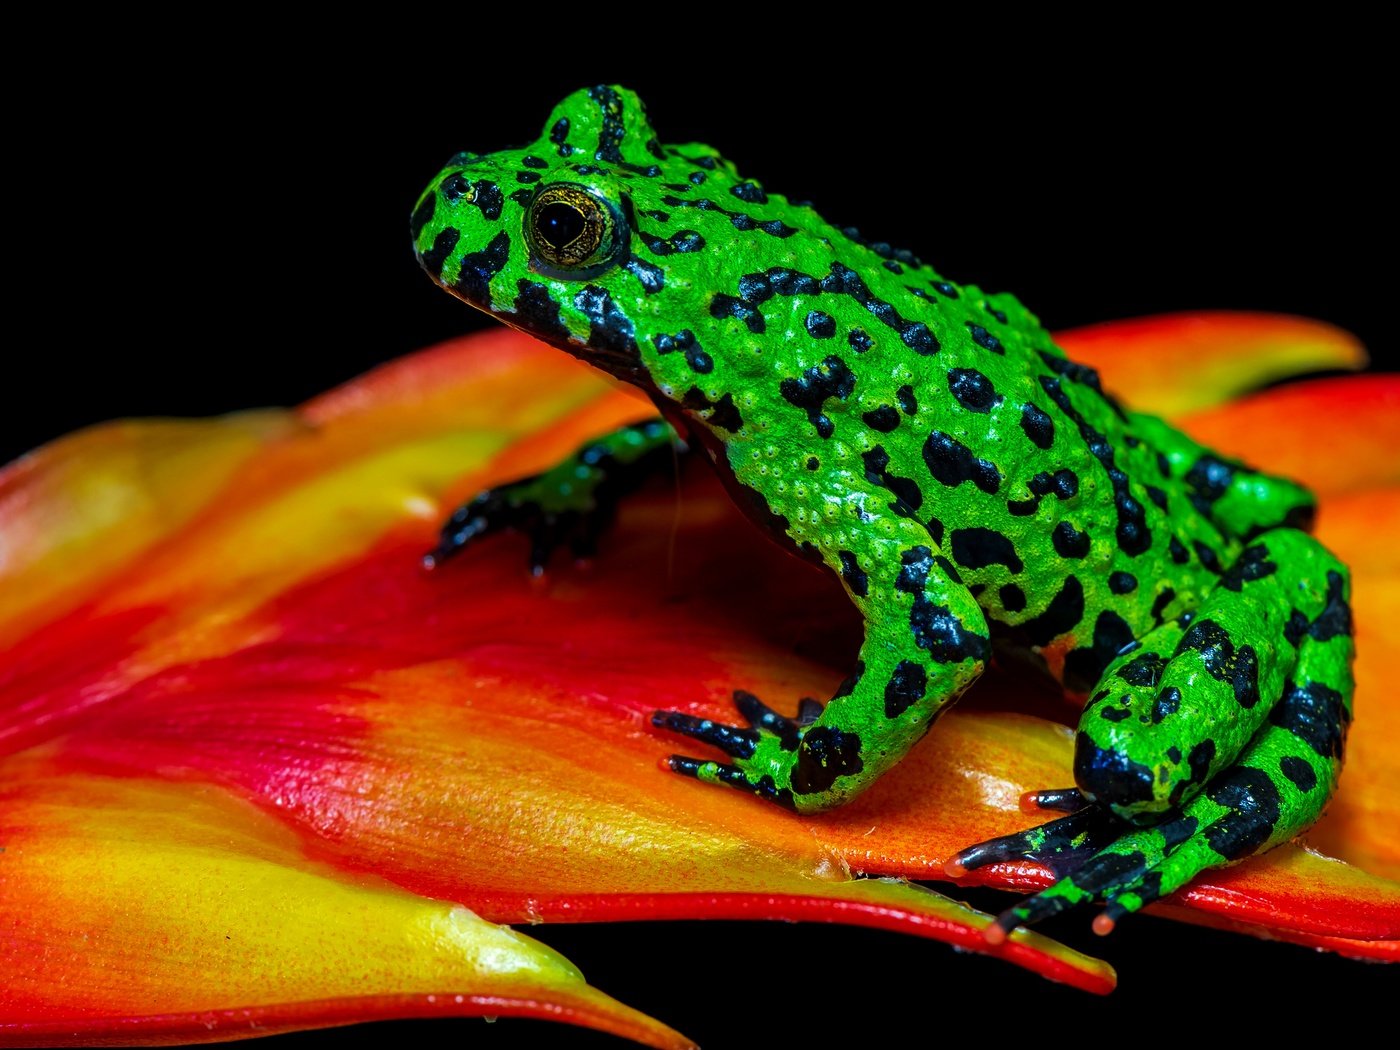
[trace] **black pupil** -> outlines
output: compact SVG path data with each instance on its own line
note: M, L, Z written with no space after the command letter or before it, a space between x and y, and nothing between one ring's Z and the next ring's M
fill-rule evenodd
M537 228L540 235L549 245L557 249L561 249L579 237L586 225L585 217L578 208L565 203L554 202L545 206L538 217Z

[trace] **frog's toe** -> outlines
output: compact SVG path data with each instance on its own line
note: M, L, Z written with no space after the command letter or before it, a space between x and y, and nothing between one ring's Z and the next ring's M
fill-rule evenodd
M1091 804L1092 800L1076 787L1071 788L1029 791L1022 794L1019 801L1022 812L1029 813L1052 812L1075 813Z
M804 701L795 719L782 715L748 692L736 689L733 701L748 727L731 725L674 711L654 711L651 721L654 726L684 735L715 747L733 759L733 763L721 763L688 756L672 755L665 762L670 770L702 781L736 788L792 809L796 808L790 786L775 779L774 773L782 770L785 763L772 761L777 755L796 756L805 726L804 717L816 718L809 708L821 708L813 701Z
M944 864L945 872L952 878L961 878L968 872L991 864L1028 860L1047 866L1059 877L1065 876L1086 862L1121 833L1122 823L1101 807L1087 806L1064 817L1025 831L985 841L962 850Z

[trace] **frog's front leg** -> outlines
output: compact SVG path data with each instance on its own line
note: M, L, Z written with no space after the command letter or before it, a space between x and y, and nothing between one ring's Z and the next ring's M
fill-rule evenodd
M810 724L802 712L796 722L777 715L748 694L736 693L736 702L749 727L731 726L677 712L656 712L653 724L714 745L731 756L728 763L672 755L670 769L709 782L737 787L806 814L839 805L870 785L928 731L935 717L980 675L990 654L987 626L979 607L948 560L931 548L929 533L910 518L884 518L863 555L837 550L828 561L865 617L865 639L854 671Z
M1081 719L1074 766L1081 791L1094 805L1040 827L963 850L946 868L953 877L984 864L1026 857L1043 862L1063 877L1048 889L1001 915L997 926L1003 932L1085 901L1102 901L1109 905L1094 927L1104 933L1123 915L1173 891L1204 870L1232 863L1293 838L1318 819L1336 783L1351 708L1353 651L1346 568L1309 535L1287 527L1263 533L1248 546L1197 610L1146 635L1109 664Z
M525 533L531 538L530 563L533 574L541 574L553 550L567 540L577 556L592 555L598 537L611 521L620 499L657 472L671 468L687 449L667 422L659 418L629 425L592 440L550 470L487 490L457 508L443 525L438 546L423 559L430 569L484 536L510 528Z

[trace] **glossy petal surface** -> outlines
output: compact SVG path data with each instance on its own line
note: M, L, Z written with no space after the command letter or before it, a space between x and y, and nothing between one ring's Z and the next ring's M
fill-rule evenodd
M645 724L655 707L726 716L737 685L791 711L800 695L827 695L858 643L858 625L833 582L775 551L739 517L713 478L687 475L680 498L660 485L628 504L590 571L557 562L543 583L528 579L523 540L494 538L433 574L417 565L447 508L484 486L542 468L593 434L650 410L554 351L505 332L446 345L394 364L290 413L256 413L197 423L124 423L76 435L0 472L0 637L10 646L0 683L0 966L21 976L0 1002L30 1038L78 1025L88 1038L207 1039L200 1017L270 1029L435 1012L527 1012L595 1025L662 1046L681 1038L589 989L563 959L492 922L709 916L803 918L901 929L982 951L985 917L934 893L851 873L934 878L956 848L1036 822L1017 808L1021 791L1070 782L1070 730L1025 713L1027 683L993 677L973 710L951 714L901 766L848 808L811 820L658 772L671 743ZM1292 846L1199 881L1165 908L1199 920L1368 957L1395 958L1400 930L1400 817L1393 750L1400 714L1386 671L1399 662L1400 564L1375 532L1400 525L1400 478L1395 475L1395 384L1370 376L1280 389L1190 417L1193 432L1259 464L1299 474L1323 494L1321 534L1355 568L1359 647L1357 715L1340 793L1308 843L1349 865ZM1098 362L1112 388L1154 391L1155 405L1192 404L1194 376L1133 368L1162 329L1121 327L1114 358ZM1032 934L1019 933L995 954L1092 991L1113 986L1108 967ZM1239 374L1254 378L1350 353L1322 339L1320 352L1259 351ZM1046 875L1031 864L976 873L994 886L1035 887ZM1326 445L1289 440L1298 418L1335 417ZM128 978L96 980L98 966Z

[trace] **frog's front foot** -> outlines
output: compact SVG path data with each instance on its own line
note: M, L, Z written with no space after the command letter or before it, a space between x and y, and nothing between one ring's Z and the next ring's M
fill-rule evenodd
M652 716L652 724L712 745L731 757L734 761L725 763L678 755L669 756L666 763L670 770L708 783L735 787L790 809L800 809L794 797L793 777L803 750L804 735L822 711L822 705L808 697L801 700L796 718L788 718L769 707L751 693L736 689L733 701L748 727L733 726L673 711L657 711Z
M541 575L553 551L567 542L579 559L594 554L598 538L614 518L620 499L654 473L672 466L683 449L670 425L659 418L621 428L590 443L548 471L484 491L455 510L442 527L438 546L424 557L424 566L432 569L486 535L508 530L523 532L531 541L529 560L532 575Z

